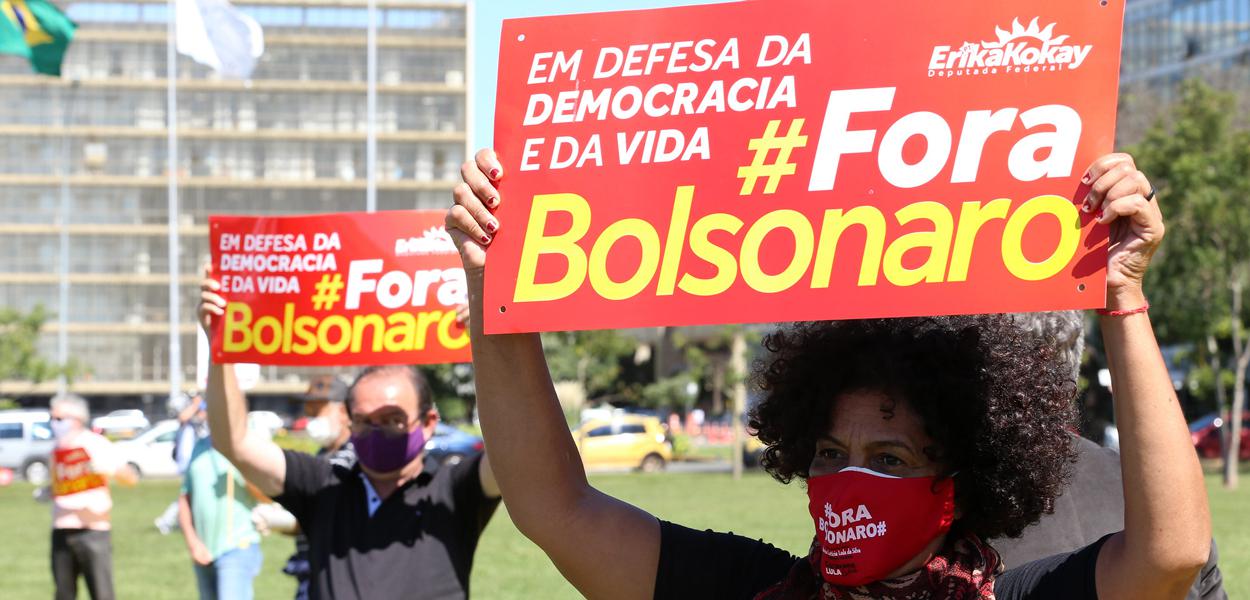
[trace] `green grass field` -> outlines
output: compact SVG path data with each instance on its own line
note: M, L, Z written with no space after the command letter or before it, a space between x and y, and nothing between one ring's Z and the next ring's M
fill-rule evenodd
M812 527L805 510L806 498L801 486L781 486L760 473L750 473L741 483L721 474L621 474L592 476L593 483L604 491L637 504L660 517L694 527L727 530L768 541L796 553L807 549ZM194 576L180 534L160 535L151 522L177 494L176 482L145 482L136 488L115 490L114 540L116 589L120 598L178 599L195 597ZM472 578L474 597L490 599L577 598L576 592L561 578L542 553L519 534L502 510L484 533ZM52 594L48 563L49 507L31 501L29 485L19 484L0 489L0 566L0 599L46 598ZM1250 598L1250 480L1237 492L1225 492L1213 476L1208 478L1222 568L1230 598ZM275 535L264 539L265 564L255 584L258 598L288 598L293 592L292 580L279 572L292 548L291 540Z

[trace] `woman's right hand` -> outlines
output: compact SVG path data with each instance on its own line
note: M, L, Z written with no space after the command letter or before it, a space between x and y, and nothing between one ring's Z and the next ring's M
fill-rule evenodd
M474 160L466 161L461 168L462 181L453 191L454 203L447 212L445 220L446 230L452 237L460 253L465 270L471 285L480 285L486 257L486 250L500 228L500 223L493 213L501 204L500 195L495 185L503 177L503 168L492 149L482 149L475 156Z

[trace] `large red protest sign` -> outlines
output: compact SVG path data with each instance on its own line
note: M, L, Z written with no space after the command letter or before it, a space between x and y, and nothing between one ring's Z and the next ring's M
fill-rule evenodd
M1107 230L1079 211L1084 168L1112 149L1123 0L949 2L792 0L509 20L503 26L495 130L496 148L506 169L500 230L491 248L486 275L486 332L1019 311L1103 306Z
M455 246L444 229L442 211L393 211L280 217L210 217L213 275L220 281L227 304L225 317L213 321L212 356L219 363L251 362L274 365L427 364L471 361L468 332L457 321L456 307L466 302L465 276Z

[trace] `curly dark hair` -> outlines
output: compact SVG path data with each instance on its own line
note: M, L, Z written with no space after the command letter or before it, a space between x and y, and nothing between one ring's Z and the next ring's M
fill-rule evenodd
M755 368L755 380L766 396L749 413L749 424L766 446L761 462L767 471L782 483L808 478L818 436L827 435L832 406L839 395L856 391L876 391L913 408L937 446L924 452L942 465L941 477L955 476L956 503L962 513L954 528L986 539L1019 535L1023 529L1053 510L1054 501L1064 487L1076 455L1070 438L1078 420L1074 401L1078 386L1053 345L1023 330L1004 314L801 323L789 325L765 337L764 346L772 354Z

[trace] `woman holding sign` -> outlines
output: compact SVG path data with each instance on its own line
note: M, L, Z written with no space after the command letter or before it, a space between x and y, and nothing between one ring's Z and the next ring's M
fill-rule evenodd
M1053 506L1072 458L1069 436L1076 383L1050 347L1023 334L1000 315L803 323L785 327L764 341L769 353L757 375L766 395L750 418L766 446L764 465L777 480L804 479L816 538L807 557L797 557L762 542L729 534L697 531L664 521L590 487L556 398L538 334L483 336L482 273L491 239L502 227L494 213L503 166L489 150L464 166L447 221L469 276L472 341L481 421L499 484L517 527L547 553L568 581L591 598L1182 598L1209 554L1210 522L1202 474L1147 314L1141 281L1165 231L1152 187L1126 154L1107 155L1090 166L1083 181L1093 188L1083 208L1111 226L1106 309L1100 320L1115 389L1125 495L1125 529L1076 552L1006 569L985 539L1015 535Z

